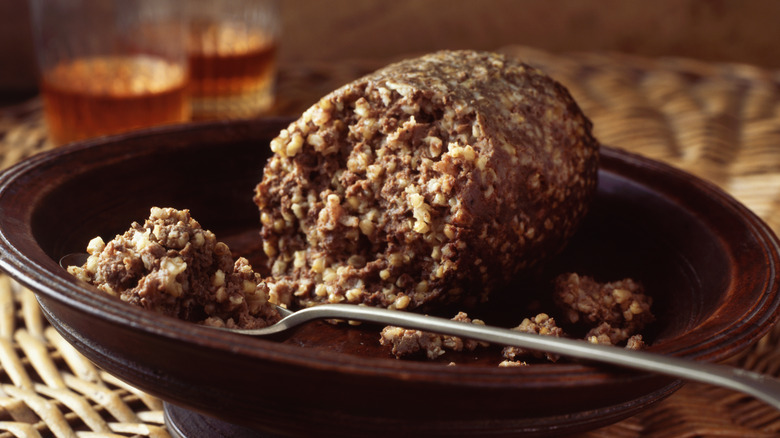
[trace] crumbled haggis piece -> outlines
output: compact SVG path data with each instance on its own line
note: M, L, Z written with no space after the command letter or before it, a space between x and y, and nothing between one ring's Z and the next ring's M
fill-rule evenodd
M125 302L166 315L211 326L226 327L257 328L266 326L280 319L278 311L268 300L269 290L259 274L255 273L244 257L234 261L227 245L218 241L212 232L204 229L190 215L189 211L154 207L144 225L134 222L128 231L105 244L99 236L90 241L87 250L90 255L84 266L69 266L68 270L72 275Z
M519 271L542 261L559 251L584 217L597 184L599 144L592 134L592 125L564 87L539 70L498 54L469 51L442 51L392 64L327 94L270 142L274 155L266 164L253 198L260 211L261 232L275 293L283 304L303 306L341 302L410 310L431 308L446 303L472 304L486 299L491 290L508 282Z
M428 359L436 359L447 351L473 351L480 346L486 346L486 343L469 339L463 339L454 336L444 335L392 326L387 326L382 330L380 340L381 345L392 346L392 354L399 358L412 355L422 351ZM485 325L482 321L477 319L471 320L466 313L460 312L451 320L465 323L480 324Z
M590 341L595 340L599 343L610 343L614 345L625 341L655 319L651 312L652 298L645 294L641 284L629 278L609 283L598 283L593 278L572 273L559 275L554 281L554 299L559 308L563 310L563 315L569 323L578 323L592 328L586 337Z
M645 349L646 345L641 334L637 334L628 338L625 348L630 349L636 350L640 350Z
M555 320L545 313L541 313L532 318L525 318L520 325L512 329L525 333L529 333L550 336L560 337L564 336L563 330L556 325ZM556 362L560 356L545 352L530 350L514 346L506 346L502 351L502 356L508 361L517 361L521 358L526 357L546 358L552 362Z
M634 334L630 330L623 328L611 326L609 323L604 322L593 328L585 335L585 339L592 343L607 345L617 345L629 339Z
M625 348L639 350L646 348L641 334L637 334L631 335L627 334L625 329L615 329L605 323L602 324L588 332L585 337L587 341L595 344L608 345L617 345L625 341Z

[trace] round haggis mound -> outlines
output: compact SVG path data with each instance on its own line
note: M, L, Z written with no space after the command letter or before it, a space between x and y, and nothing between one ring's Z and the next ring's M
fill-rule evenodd
M537 69L496 54L465 51L443 51L393 64L327 94L270 143L275 155L268 161L254 198L260 210L265 251L273 274L268 284L284 303L304 306L340 302L409 309L454 302L468 304L486 299L491 290L505 283L520 270L542 261L562 248L584 215L597 184L598 143L591 134L591 125L565 88Z

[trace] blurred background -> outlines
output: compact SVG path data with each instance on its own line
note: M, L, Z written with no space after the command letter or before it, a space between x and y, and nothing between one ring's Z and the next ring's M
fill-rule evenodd
M732 1L724 0L657 0L653 1L597 0L401 0L388 1L382 0L283 0L280 68L290 63L363 59L384 59L445 48L493 49L512 44L527 45L555 53L577 51L612 51L649 56L674 56L695 58L706 61L746 63L768 68L780 67L780 2L773 0ZM2 0L0 7L0 101L7 102L26 98L35 93L36 86L32 43L29 30L28 8L26 0Z

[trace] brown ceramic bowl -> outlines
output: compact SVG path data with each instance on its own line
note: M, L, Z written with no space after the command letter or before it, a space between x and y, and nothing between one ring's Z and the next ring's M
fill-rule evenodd
M269 153L268 142L287 121L260 120L171 127L79 143L30 158L0 175L0 268L36 293L43 310L55 328L83 354L114 375L168 402L169 422L180 434L193 436L211 428L295 436L396 436L400 435L466 436L557 433L592 428L619 420L672 393L681 383L670 378L581 363L534 364L519 368L498 368L500 348L486 348L474 354L450 355L436 362L397 360L378 344L378 327L352 327L313 323L282 339L258 339L218 331L150 313L90 291L60 268L57 261L65 253L84 250L89 239L99 234L108 239L147 217L151 206L189 207L194 217L228 243L234 251L256 260L259 218L251 198ZM544 269L529 275L472 314L494 325L515 326L525 315L529 300L516 298L540 294L541 304L551 276L571 269L605 281L631 277L642 281L655 300L656 323L645 332L653 352L709 362L720 361L740 352L765 333L776 320L778 305L778 241L769 228L750 211L712 185L665 165L614 149L603 148L599 190L587 219L565 251ZM521 295L509 289L525 289Z

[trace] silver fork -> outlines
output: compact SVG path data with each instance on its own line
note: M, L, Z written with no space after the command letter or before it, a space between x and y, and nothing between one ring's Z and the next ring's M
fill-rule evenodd
M648 352L595 344L585 341L525 333L510 329L454 321L442 318L389 309L346 304L326 304L295 311L277 306L282 319L276 323L261 329L219 329L250 336L266 336L279 334L311 321L327 319L350 320L383 325L390 325L477 340L499 345L513 346L556 354L566 357L601 363L674 377L688 381L696 381L730 389L752 396L780 410L780 381L770 376L730 366L701 362ZM87 254L68 254L60 260L60 266L83 265Z
M277 306L283 318L275 324L259 329L222 329L249 336L264 336L281 333L314 320L331 319L351 320L384 325L390 325L477 340L499 345L515 346L527 349L547 352L569 357L665 375L689 381L697 381L730 389L753 396L780 410L780 381L770 376L734 367L690 360L648 352L595 344L585 341L526 333L510 329L454 321L442 318L388 309L346 304L326 304L294 311Z

